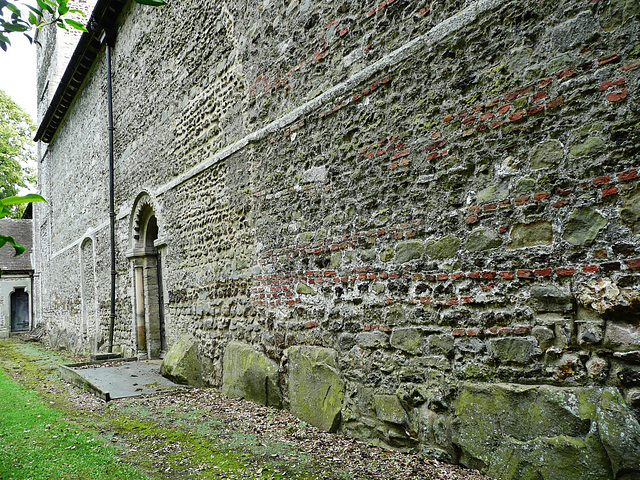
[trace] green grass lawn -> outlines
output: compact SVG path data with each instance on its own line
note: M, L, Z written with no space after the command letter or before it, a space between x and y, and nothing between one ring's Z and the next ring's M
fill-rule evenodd
M62 413L43 401L37 393L26 389L10 380L0 367L0 478L6 480L32 479L36 480L53 479L76 479L80 480L101 479L139 479L148 478L132 468L119 462L111 446L89 434L77 426L66 422Z

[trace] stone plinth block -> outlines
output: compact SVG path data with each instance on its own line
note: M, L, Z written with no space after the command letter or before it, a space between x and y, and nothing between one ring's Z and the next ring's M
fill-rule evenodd
M467 384L463 385L454 404L456 419L452 438L461 450L461 462L466 465L482 467L489 475L504 479L540 478L551 479L588 479L637 478L629 475L638 465L637 461L640 456L640 427L616 388L567 388L548 386L526 386L511 384Z
M198 347L199 343L192 335L184 334L179 339L170 349L164 359L161 368L160 374L176 383L188 385L203 386L202 371L202 363Z
M278 366L276 362L270 359L263 353L246 344L238 342L230 342L225 348L223 360L223 377L222 392L229 397L244 398L263 405L281 408L282 403L278 380Z
M344 385L338 370L337 352L333 349L308 346L296 346L288 348L288 367L289 377L288 388L290 407L290 411L299 418L325 431L336 432L341 419L341 411L344 392Z

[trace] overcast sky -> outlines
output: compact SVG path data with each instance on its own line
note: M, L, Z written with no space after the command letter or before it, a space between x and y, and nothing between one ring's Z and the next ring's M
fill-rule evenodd
M9 35L12 45L8 47L7 52L0 50L0 89L4 90L12 99L27 111L35 122L36 116L36 72L35 68L36 50L37 46L35 44L31 45L23 35L17 33Z

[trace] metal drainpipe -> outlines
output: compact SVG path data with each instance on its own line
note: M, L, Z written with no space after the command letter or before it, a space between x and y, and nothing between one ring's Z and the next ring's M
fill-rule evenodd
M115 32L104 29L100 35L100 42L106 46L107 74L107 92L108 114L109 154L109 213L110 235L110 254L111 274L110 297L110 313L109 334L108 353L112 353L116 311L115 313L116 291L116 272L115 249L115 210L114 187L114 134L113 113L112 90L111 51L115 38Z

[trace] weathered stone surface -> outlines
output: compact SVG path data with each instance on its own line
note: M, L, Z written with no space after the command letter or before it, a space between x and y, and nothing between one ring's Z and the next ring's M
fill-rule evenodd
M454 425L454 442L461 447L462 463L469 465L484 466L490 474L503 479L537 478L564 479L568 478L603 479L612 478L610 458L598 434L601 414L597 412L601 399L606 397L602 390L585 388L566 388L546 386L522 386L511 384L465 384L454 403L457 419ZM613 420L617 428L623 428L625 418ZM618 442L618 449L626 444Z
M577 158L584 157L591 157L600 154L603 150L605 146L605 142L599 137L588 137L584 142L576 144L570 147L569 153L571 157Z
M548 140L535 146L530 153L530 163L532 169L537 170L557 166L563 157L564 153L562 144L557 140Z
M501 362L512 363L527 364L535 356L540 354L537 341L533 338L506 337L506 338L489 339L488 348L489 352L493 357Z
M221 3L192 0L187 8L155 9L127 8L120 14L114 56L117 290L115 342L128 356L138 353L133 319L137 292L155 347L174 344L180 332L194 332L198 340L205 382L220 387L225 377L225 347L240 340L279 363L281 386L290 384L287 347L315 345L339 350L346 433L399 446L445 452L456 462L460 448L450 442L457 415L451 405L462 379L623 389L640 388L640 370L631 330L640 315L638 158L640 137L637 102L640 19L631 0L477 0L430 2L260 2L260 8L245 0ZM74 99L67 98L68 111L44 116L64 69L66 32L39 32L41 68L38 84L39 116L60 123L50 145L41 144L38 161L41 190L50 203L33 206L37 229L34 322L46 324L61 347L79 349L88 338L102 350L108 334L109 225L104 157L109 145L104 125L104 55L98 54ZM538 437L501 447L518 455L533 451L514 468L524 478L581 477L563 468L602 457L591 445L598 427L590 420L594 436L576 435L566 420L548 441ZM408 426L379 420L372 397L395 393L411 418ZM563 237L571 212L578 207L596 212L609 222L591 239L589 220L569 225L570 240ZM431 421L415 420L416 411L426 404ZM598 323L617 325L599 340ZM425 338L419 348L414 328ZM332 429L337 414L323 424ZM490 455L500 448L483 444ZM560 465L563 450L570 462ZM538 458L549 459L545 471Z
M392 347L414 354L420 353L422 349L423 339L421 332L415 328L408 327L406 328L397 328L392 331L390 339L390 343Z
M532 306L539 312L556 312L560 313L573 311L574 307L571 293L569 291L554 285L543 285L533 287L530 292L533 305Z
M466 241L465 246L468 250L474 252L479 251L483 251L496 248L502 245L502 240L494 230L481 227L472 231Z
M428 242L426 245L425 250L428 256L435 259L441 259L450 258L456 255L457 252L460 245L460 239L452 235L450 235L436 241Z
M412 260L419 259L422 257L424 250L424 246L422 242L418 241L411 241L398 244L396 248L396 263L404 263Z
M223 369L222 392L227 396L247 399L263 405L280 408L282 404L278 379L278 365L264 354L258 351L250 345L238 342L230 342L225 348L223 362Z
M389 335L385 333L378 331L374 331L370 332L362 332L356 335L356 341L358 345L364 348L386 348L389 344Z
M638 14L640 11L640 6L636 0L612 0L606 3L599 17L599 22L604 31L609 31L614 30L619 27L632 16Z
M407 413L396 395L375 395L373 398L373 403L377 417L383 421L398 424L405 424L408 420Z
M617 351L626 352L632 351L640 349L640 328L636 325L611 321L608 321L606 326L603 343L603 346Z
M603 392L597 411L597 418L599 435L609 457L615 478L631 479L640 477L640 425L625 403L618 389L608 389Z
M508 246L512 249L543 245L550 245L553 240L553 233L551 223L543 221L524 224L518 224L513 226L511 233L511 240Z
M305 346L297 346L287 349L289 381L288 388L290 407L292 413L303 420L325 431L335 432L340 423L342 403L344 394L344 384L338 369L337 352L328 348Z
M624 314L626 312L627 314L637 309L640 304L640 289L636 286L631 286L628 288L620 287L615 280L606 277L596 279L581 283L577 296L576 296L579 303L596 311L601 314L617 312Z
M590 11L582 11L575 17L570 19L555 27L550 34L551 41L555 48L559 52L564 52L577 45L585 43L596 35L597 25L593 15Z
M199 350L199 343L192 335L184 334L178 340L168 351L162 363L160 373L164 376L176 383L188 385L203 386L202 367L202 363Z
M380 261L385 262L389 262L393 259L394 255L394 251L393 247L387 247L386 249L381 252L380 253Z
M623 200L620 209L620 217L623 223L626 225L636 234L640 234L640 186L637 186L627 194Z
M547 327L538 325L532 328L532 334L536 339L541 350L543 351L550 347L553 343L555 336L553 330Z
M564 230L564 238L570 243L574 245L591 245L601 230L606 226L607 222L605 218L593 209L585 207L581 207L574 210L569 217Z

